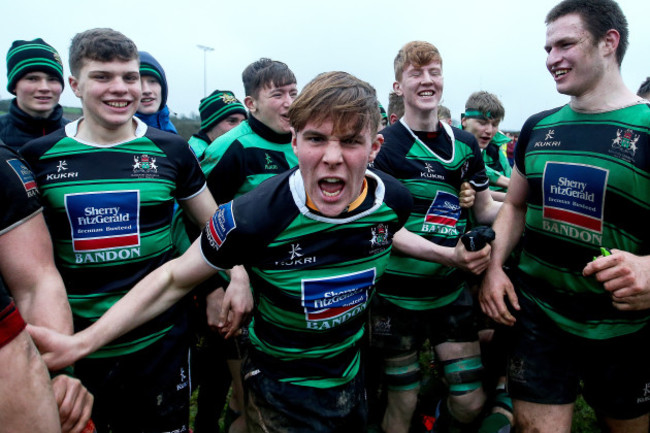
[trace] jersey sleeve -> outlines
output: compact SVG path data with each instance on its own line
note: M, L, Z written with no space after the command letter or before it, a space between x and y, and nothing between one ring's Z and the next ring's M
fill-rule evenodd
M246 231L241 221L238 221L234 211L236 203L230 202L220 205L217 211L206 224L201 234L200 245L202 255L208 264L219 270L228 269L246 262L252 252L257 250L253 244L255 240L254 236L247 236Z
M0 236L28 219L36 213L41 212L41 205L38 196L38 191L34 176L24 160L16 153L4 145L0 145L0 185L3 185L0 189Z
M206 182L198 160L185 140L179 139L179 144L168 147L173 150L170 155L178 166L178 175L176 181L176 200L186 200L192 198L201 192L205 187Z
M398 217L398 224L399 228L403 227L406 223L411 213L414 202L410 191L400 182L392 176L376 168L372 170L376 175L380 177L385 186L385 202L390 208L394 210Z
M487 189L489 185L489 182L482 154L479 146L475 138L472 136L468 143L472 150L473 156L468 161L468 165L464 180L468 180L473 187L478 191L482 191Z
M216 202L219 204L225 203L233 199L245 181L246 177L245 169L246 165L244 148L239 141L235 140L228 147L209 173L207 177L207 184ZM214 158L215 154L209 157Z

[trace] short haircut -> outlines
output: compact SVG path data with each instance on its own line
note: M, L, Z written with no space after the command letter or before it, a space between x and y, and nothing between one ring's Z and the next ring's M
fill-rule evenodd
M295 131L300 131L310 122L321 124L329 120L333 122L333 132L342 133L360 134L367 126L372 133L377 131L380 120L380 116L375 89L369 84L346 72L335 71L320 74L307 84L289 108L289 121Z
M393 91L389 92L389 100L387 113L389 117L393 114L399 119L399 118L403 117L405 112L403 98L402 96Z
M409 65L413 65L416 67L421 67L437 60L442 66L442 58L437 48L429 42L421 41L413 41L404 45L399 51L394 61L395 81L401 81L403 72Z
M650 97L650 77L647 77L643 83L640 86L637 92L637 95L643 97L647 99Z
M451 119L451 114L450 109L445 106L441 105L438 105L438 118L441 119Z
M268 58L262 58L246 67L242 74L242 79L246 96L250 96L257 98L261 89L272 86L279 87L296 83L296 77L286 64L278 61L272 60Z
M612 29L616 30L620 35L620 40L616 52L616 58L620 67L629 43L629 37L628 22L619 5L613 0L564 0L555 6L547 15L545 21L547 25L568 14L578 14L581 18L584 26L592 36L595 44L604 37L607 32Z
M500 122L505 116L505 110L501 102L496 95L493 94L486 91L478 91L471 94L466 102L465 107L466 115L468 110L478 111L488 119L495 119Z
M139 60L138 50L134 42L121 33L109 28L95 28L76 34L72 40L70 47L70 56L69 63L72 76L78 76L85 60L104 62L109 62L117 59L121 61Z

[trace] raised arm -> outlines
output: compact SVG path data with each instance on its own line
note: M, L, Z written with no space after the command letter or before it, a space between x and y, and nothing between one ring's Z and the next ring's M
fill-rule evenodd
M201 254L198 239L185 254L159 267L144 278L113 306L94 324L73 336L64 336L39 328L29 326L28 330L37 343L49 368L60 369L88 355L122 335L145 323L165 311L189 292L195 286L218 271L206 263Z

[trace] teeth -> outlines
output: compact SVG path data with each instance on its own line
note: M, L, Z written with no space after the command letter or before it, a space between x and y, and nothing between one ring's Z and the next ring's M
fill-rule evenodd
M334 178L324 178L323 180L324 182L333 183L338 183L339 181L338 179Z
M107 102L108 105L112 107L119 108L123 108L127 106L128 105L127 102Z
M427 91L423 92L420 92L419 95L422 96L433 96L433 91Z
M338 195L338 191L336 192L331 193L326 191L322 191L323 195L327 196L328 197L333 197L337 195Z
M569 72L568 71L567 69L563 69L559 70L556 70L555 72L555 76L560 76L564 75Z

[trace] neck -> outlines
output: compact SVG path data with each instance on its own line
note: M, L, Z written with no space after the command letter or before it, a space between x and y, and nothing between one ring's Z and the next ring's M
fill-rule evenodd
M643 100L627 88L622 79L617 65L615 71L611 71L607 74L591 89L578 96L571 96L570 105L573 110L581 112L603 112L615 110L638 103Z
M86 142L101 145L107 145L124 142L135 138L135 132L137 125L136 120L131 120L128 122L115 128L108 128L102 125L98 125L88 118L82 118L78 126L76 137Z
M20 101L16 100L16 102L19 108L24 112L30 116L34 118L41 119L46 119L54 112L54 108L48 111L36 111L28 109L25 107L21 105Z
M434 132L438 130L438 123L437 108L431 111L415 111L407 110L405 111L404 120L411 130L418 131Z

